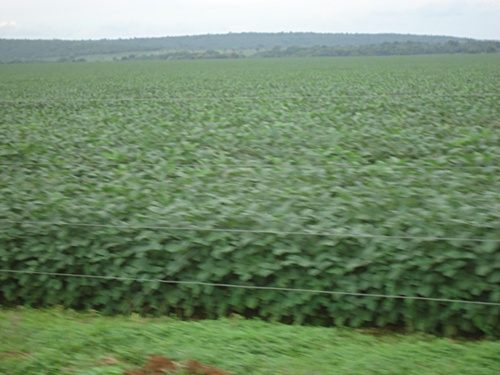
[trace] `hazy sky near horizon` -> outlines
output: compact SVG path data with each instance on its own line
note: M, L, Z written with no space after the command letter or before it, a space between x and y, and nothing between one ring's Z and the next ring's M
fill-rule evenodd
M82 1L60 0L0 0L0 38L57 39L91 39L114 38L149 37L254 31L259 32L304 31L358 33L379 33L384 32L456 36L500 40L500 0L292 0L144 0L140 1L124 0L90 0Z

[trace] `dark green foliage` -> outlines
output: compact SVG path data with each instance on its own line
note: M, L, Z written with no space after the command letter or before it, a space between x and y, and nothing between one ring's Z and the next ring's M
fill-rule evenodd
M465 41L450 41L439 43L404 41L395 41L391 43L387 42L375 44L364 45L332 46L318 45L311 47L306 47L294 46L284 49L277 48L256 53L251 57L270 57L274 58L285 57L315 57L338 56L372 56L411 55L442 54L459 54L496 53L500 52L500 42L496 41L488 41L469 40Z
M39 102L1 102L0 175L0 269L278 287L481 301L500 303L499 242L386 238L392 236L499 239L500 215L500 149L498 89L498 57L468 57L326 60L180 62L124 64L1 66L2 100L43 99ZM0 273L0 304L58 305L114 313L179 314L185 317L212 317L234 313L298 323L352 325L404 325L410 329L452 334L459 332L498 334L500 307L451 303L214 287L120 280L7 273ZM144 226L285 231L355 234L347 237L148 229ZM56 223L94 223L102 226L60 225ZM357 237L356 233L383 236L376 238ZM144 101L171 97L188 100Z
M379 55L395 55L443 53L495 53L500 51L499 41L484 41L446 36L437 36L402 34L361 34L296 32L286 33L254 33L250 32L213 35L179 36L173 37L120 39L116 40L18 40L0 39L0 62L53 61L57 60L61 62L82 61L82 57L110 55L119 60L150 59L194 59L233 58L245 56L251 51L253 56L260 57Z
M279 58L302 57L328 57L351 56L392 56L444 54L463 54L496 53L500 52L500 42L492 41L485 41L469 40L461 42L452 41L440 43L422 42L414 42L408 41L365 45L331 46L318 45L311 47L292 46L285 49L278 47L253 53L248 53L240 54L234 51L224 52L219 52L211 50L199 52L189 51L156 52L151 54L146 53L142 54L135 54L121 57L120 61L139 60L170 60L174 59L178 60L185 59L222 59L246 57L255 58Z

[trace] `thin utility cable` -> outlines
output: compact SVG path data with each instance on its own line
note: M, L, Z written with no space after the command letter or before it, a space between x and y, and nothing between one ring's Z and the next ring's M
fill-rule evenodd
M270 234L286 236L293 235L332 237L355 238L394 239L416 240L425 241L453 241L476 242L489 242L500 243L500 239L463 238L458 237L410 236L399 236L377 235L366 234L346 233L316 232L304 231L286 231L264 230L237 229L217 228L189 227L165 226L131 225L117 225L109 224L87 223L52 222L46 221L20 221L0 219L1 222L5 222L15 224L42 225L83 227L108 228L135 229L168 230L177 231L192 231L213 232L236 233Z
M419 300L451 303L474 304L479 305L500 306L500 303L481 301L458 300L452 299L411 296L362 293L349 292L331 291L310 289L275 287L271 287L216 283L192 281L165 280L161 279L136 278L111 276L103 276L76 274L65 273L43 272L37 271L0 269L0 273L34 274L61 277L73 277L99 279L126 281L153 282L169 284L188 285L196 285L218 287L257 290L266 290L292 292L305 293L313 293L335 295L394 299Z
M191 101L226 101L249 100L281 100L304 99L337 99L344 98L348 99L361 98L408 97L437 98L470 97L493 97L500 96L500 93L468 93L446 94L405 93L384 93L382 94L362 94L352 95L348 94L344 95L319 95L303 96L299 95L283 96L244 96L222 97L176 97L154 98L64 98L42 99L0 99L0 103L46 103L59 102L63 103L76 102L155 102L168 102Z
M374 164L352 165L339 163L323 164L253 164L209 163L202 164L198 163L167 163L163 164L155 163L136 163L135 161L121 162L106 160L98 160L79 159L69 162L65 160L50 162L51 163L41 162L25 162L21 161L7 162L0 162L0 166L14 166L18 165L29 166L54 166L71 165L71 163L78 163L80 166L82 162L90 162L89 165L102 165L129 166L145 167L152 166L168 167L189 168L215 168L219 167L224 168L251 168L274 169L279 168L302 169L320 169L325 168L356 169L384 168L393 169L429 169L442 170L451 169L462 170L500 169L500 166L495 165L487 166L465 166L455 165L449 166L439 165L394 165Z

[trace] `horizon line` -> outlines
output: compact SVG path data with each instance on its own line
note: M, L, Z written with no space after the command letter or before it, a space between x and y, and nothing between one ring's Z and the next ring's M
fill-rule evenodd
M32 38L28 37L24 38L7 38L0 36L0 40L25 41L66 41L70 42L75 41L114 41L142 39L181 38L207 36L224 36L233 35L256 34L307 34L330 35L395 35L410 36L433 37L442 37L460 39L482 41L500 41L500 39L487 39L439 34L400 33L398 32L333 32L307 31L276 31L272 32L268 31L250 31L215 33L193 34L174 35L154 36L115 37L105 37L99 38L77 39L70 38L66 39L62 38Z

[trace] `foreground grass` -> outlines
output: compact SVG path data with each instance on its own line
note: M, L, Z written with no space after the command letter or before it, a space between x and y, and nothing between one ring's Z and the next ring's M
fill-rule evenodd
M80 313L59 309L37 310L23 309L0 309L0 373L12 375L21 374L58 374L101 375L122 374L124 369L141 366L149 355L157 353L176 360L192 358L238 374L286 374L290 375L323 374L498 374L500 370L500 341L459 341L420 334L406 335L371 333L347 329L292 326L235 318L212 321L186 322L168 318L147 319L138 316L122 317L103 317L96 313Z

